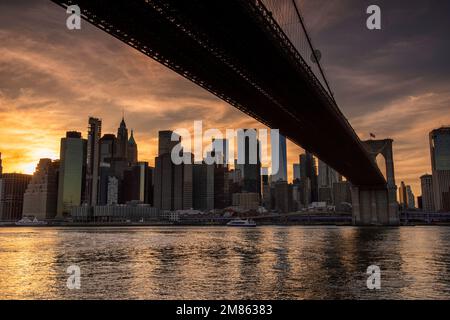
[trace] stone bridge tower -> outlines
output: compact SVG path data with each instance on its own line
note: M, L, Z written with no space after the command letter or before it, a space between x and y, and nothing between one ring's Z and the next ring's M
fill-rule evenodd
M395 177L393 157L393 151L392 147L393 139L384 139L382 140L368 140L362 142L367 151L375 164L377 156L381 154L384 158L386 171L385 174L387 185L382 187L364 186L352 186L353 218L354 225L399 225L399 217L397 197L397 187L395 181Z

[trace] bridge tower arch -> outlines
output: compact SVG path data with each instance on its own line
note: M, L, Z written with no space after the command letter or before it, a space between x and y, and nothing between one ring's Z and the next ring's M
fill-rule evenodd
M356 225L399 225L399 217L397 197L397 188L395 180L394 162L393 157L393 139L383 139L381 140L373 140L361 141L364 147L374 163L377 163L377 159L381 154L384 161L386 185L382 186L364 186L352 185L352 191L353 213L353 223Z

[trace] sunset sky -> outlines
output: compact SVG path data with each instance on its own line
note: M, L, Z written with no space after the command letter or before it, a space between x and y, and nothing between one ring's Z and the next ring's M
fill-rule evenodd
M48 0L23 1L0 0L0 150L3 160L4 172L21 172L32 173L39 159L45 157L58 158L60 139L69 130L81 131L86 136L88 115L102 118L103 124L102 133L116 133L124 109L127 127L134 130L141 160L153 163L156 155L158 131L183 127L191 128L194 120L203 120L205 128L265 128L254 120L219 99L114 38L83 21L81 30L70 31L65 27L66 12ZM419 176L430 171L428 134L431 129L450 124L450 43L448 39L450 1L375 1L382 9L382 30L370 31L365 27L366 9L372 2L357 0L298 0L315 45L322 53L322 61L339 106L362 139L368 139L371 131L379 138L393 138L397 186L402 180L412 185L415 196L420 195ZM289 176L292 176L292 163L297 162L302 149L289 142L288 147Z

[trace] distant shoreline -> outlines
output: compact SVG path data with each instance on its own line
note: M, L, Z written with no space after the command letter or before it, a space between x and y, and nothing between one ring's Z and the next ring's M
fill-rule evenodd
M14 223L0 223L0 228L9 228L13 227L22 228L57 228L61 227L68 228L85 228L120 227L228 227L224 224L205 224L173 223L65 223L41 225L17 225ZM322 226L326 227L333 226L337 227L350 226L354 226L350 223L329 223L311 222L309 223L262 223L257 225L257 227L268 226ZM450 223L440 222L438 223L415 223L401 224L397 226L379 226L375 225L371 226L362 226L365 227L390 227L388 228L407 226L436 226L449 227Z

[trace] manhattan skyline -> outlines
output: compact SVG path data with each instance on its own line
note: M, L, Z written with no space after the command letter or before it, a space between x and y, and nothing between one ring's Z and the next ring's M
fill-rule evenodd
M203 120L206 128L265 128L261 124L143 55L83 21L81 31L70 31L65 28L65 13L52 3L44 1L5 1L0 6L0 39L4 45L0 50L0 116L2 120L0 131L0 149L2 153L4 172L33 172L40 158L58 159L59 140L66 130L87 131L85 120L90 115L102 118L106 124L103 132L114 132L123 109L140 145L140 159L153 165L157 150L157 131L169 128L191 127L194 120ZM444 44L446 25L434 25L429 22L447 20L439 18L441 11L445 11L444 4L433 6L413 1L410 9L399 10L398 5L381 2L386 14L382 31L374 34L364 28L363 7L367 4L353 1L334 2L302 1L307 23L317 46L323 53L323 63L340 107L362 139L369 139L369 133L374 132L378 138L393 138L397 186L402 181L411 185L415 194L420 194L419 177L425 173L431 173L428 133L433 129L450 123L450 116L447 111L450 104L448 64L443 60L450 50ZM288 141L288 178L292 181L292 163L297 163L302 149ZM426 16L419 27L415 22ZM324 9L316 10L322 4ZM408 10L415 13L411 17Z

